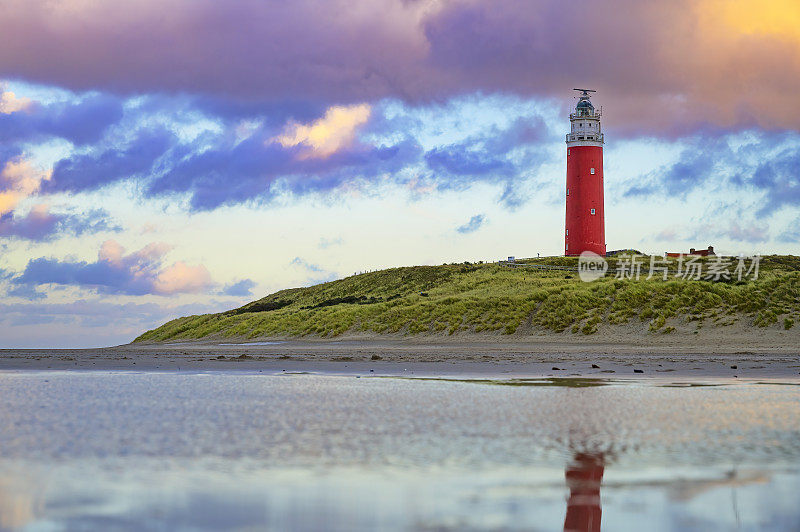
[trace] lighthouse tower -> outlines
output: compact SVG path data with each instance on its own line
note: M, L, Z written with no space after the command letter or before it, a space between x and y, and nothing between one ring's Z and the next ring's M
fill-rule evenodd
M595 108L590 100L590 94L595 90L585 89L574 89L581 93L575 109L570 115L571 131L566 135L567 153L566 208L565 256L578 255L585 251L590 251L602 256L606 253L604 221L603 168L603 135L601 127L601 111Z

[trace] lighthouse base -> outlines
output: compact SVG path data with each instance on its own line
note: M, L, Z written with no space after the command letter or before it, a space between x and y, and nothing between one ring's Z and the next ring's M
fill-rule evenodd
M603 151L602 144L595 142L569 142L567 152L567 184L566 197L565 256L577 256L586 251L590 251L604 257L606 251L604 219L603 170Z

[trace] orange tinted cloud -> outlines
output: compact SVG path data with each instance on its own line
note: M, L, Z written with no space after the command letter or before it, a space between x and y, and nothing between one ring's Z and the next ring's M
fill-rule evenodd
M731 30L745 34L754 34L784 37L794 41L800 44L800 3L795 0L707 0L700 3L698 9L699 15L705 24L718 24Z
M117 241L111 239L103 242L98 253L98 261L107 263L115 268L127 271L135 283L141 283L149 288L150 293L166 295L203 292L215 285L205 265L192 266L183 261L178 261L166 267L160 267L161 259L172 249L171 245L161 242L150 243L138 251L127 254L125 248Z
M21 201L37 192L41 185L42 181L49 180L53 170L43 171L33 166L27 159L17 158L6 163L0 172L0 216L13 211Z
M17 97L14 92L2 90L2 86L0 86L0 114L8 114L29 109L33 103L29 98L23 97Z
M334 106L329 108L323 117L308 125L296 123L290 123L285 129L283 134L273 139L285 147L302 146L301 158L323 158L329 156L343 148L350 146L354 141L358 128L367 122L370 116L371 108L369 104L359 104L345 107L341 106Z
M202 265L196 266L191 266L182 261L179 261L160 271L153 284L156 293L164 295L168 295L178 293L193 293L202 292L208 289L213 283L211 276L206 267Z

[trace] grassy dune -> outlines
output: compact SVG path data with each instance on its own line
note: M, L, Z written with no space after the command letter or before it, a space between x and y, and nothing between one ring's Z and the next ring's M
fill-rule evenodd
M762 257L758 280L717 282L676 279L662 280L620 280L609 277L590 283L581 282L576 272L507 267L499 264L460 264L396 268L357 275L311 287L282 290L239 308L224 313L182 317L141 335L134 341L147 342L205 338L247 338L297 336L333 337L349 332L421 334L425 333L492 332L511 334L539 330L590 335L603 327L636 321L646 323L652 333L670 333L678 323L721 327L738 322L756 327L792 328L800 317L800 256L772 256ZM545 258L523 261L528 264L577 266L577 258ZM646 273L649 257L640 257ZM610 259L610 268L615 270L618 259Z

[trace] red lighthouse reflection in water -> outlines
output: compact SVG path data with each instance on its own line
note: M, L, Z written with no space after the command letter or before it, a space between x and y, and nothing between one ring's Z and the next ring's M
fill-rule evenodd
M603 453L576 452L571 463L567 467L565 472L566 482L570 491L564 525L564 531L578 532L601 531L601 506L600 491L605 465L605 458Z

